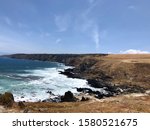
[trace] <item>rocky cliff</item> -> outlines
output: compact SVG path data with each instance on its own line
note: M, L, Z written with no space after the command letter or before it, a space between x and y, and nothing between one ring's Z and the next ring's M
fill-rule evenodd
M111 87L120 87L127 90L131 91L143 91L143 87L145 89L150 89L150 56L149 54L141 55L117 55L97 54L67 54L13 54L15 55L11 55L8 57L15 58L23 59L38 60L46 61L59 62L64 63L64 64L73 66L76 68L67 70L63 73L69 76L70 77L84 78L88 80L89 84L91 84L91 86L99 88L102 87L106 86ZM135 88L139 89L135 90Z

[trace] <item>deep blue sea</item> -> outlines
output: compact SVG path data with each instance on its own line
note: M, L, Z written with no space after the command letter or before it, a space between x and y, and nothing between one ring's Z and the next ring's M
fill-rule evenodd
M69 90L75 93L76 93L76 87L88 87L87 82L86 80L68 78L64 75L59 74L59 71L63 71L64 69L69 67L59 63L49 62L38 61L28 60L15 59L7 58L0 58L0 93L8 92L12 92L14 94L15 100L16 101L41 101L45 99L49 98L50 95L46 92L48 91L52 91L55 95L62 95L67 91Z

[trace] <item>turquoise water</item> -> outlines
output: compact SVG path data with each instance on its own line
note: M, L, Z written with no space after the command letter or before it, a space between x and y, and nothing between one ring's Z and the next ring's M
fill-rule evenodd
M69 68L64 65L59 63L47 62L38 61L26 60L15 59L7 58L0 58L0 93L4 93L4 92L8 91L13 93L16 101L37 101L47 99L50 95L46 92L48 91L52 91L53 93L57 95L61 95L65 93L65 92L69 90L73 92L76 92L76 87L86 87L88 86L86 80L68 78L64 75L59 74L59 71L63 71L65 68Z

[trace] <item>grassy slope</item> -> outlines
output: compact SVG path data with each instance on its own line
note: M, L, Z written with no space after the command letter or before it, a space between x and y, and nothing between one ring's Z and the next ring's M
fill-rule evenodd
M106 75L111 77L112 79L112 81L110 81L114 84L127 85L135 85L146 88L150 88L150 55L148 54L144 54L146 55L115 55L101 56L103 57L97 56L88 56L82 57L78 59L80 61L77 63L75 63L75 67L76 65L78 69L79 62L80 63L89 63L93 60L96 60L96 64L95 64L88 68L87 69L84 73L83 71L83 76L87 78L97 78L97 79L101 78L101 73L103 73Z

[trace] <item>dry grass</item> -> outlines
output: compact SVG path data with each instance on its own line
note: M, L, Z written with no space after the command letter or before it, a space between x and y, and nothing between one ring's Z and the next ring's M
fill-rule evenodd
M99 76L102 72L105 74L111 77L112 77L112 79L111 83L115 84L126 85L135 86L133 85L140 86L146 88L150 88L150 54L136 54L138 55L130 54L110 54L112 55L102 56L88 56L82 57L80 58L80 62L77 64L84 63L85 63L90 59L96 60L97 62L83 73L84 77L89 78L102 78Z
M61 103L26 103L27 107L28 105L29 112L40 112L59 113L94 113L102 113L107 112L105 113L120 112L128 112L126 113L133 112L150 112L150 96L141 94L141 95L138 96L134 95L125 95L114 97L104 99L100 100L92 100L84 102L75 102L67 103L69 102Z
M87 113L92 112L150 112L150 96L146 97L145 96L143 97L123 97L111 98L111 101L110 99L102 101L103 102L93 101L86 102L68 103L57 103L59 104L53 103L48 104L50 103L28 104L30 109L31 108L33 109L30 111L37 112L89 112ZM38 110L34 109L37 108L38 108Z

